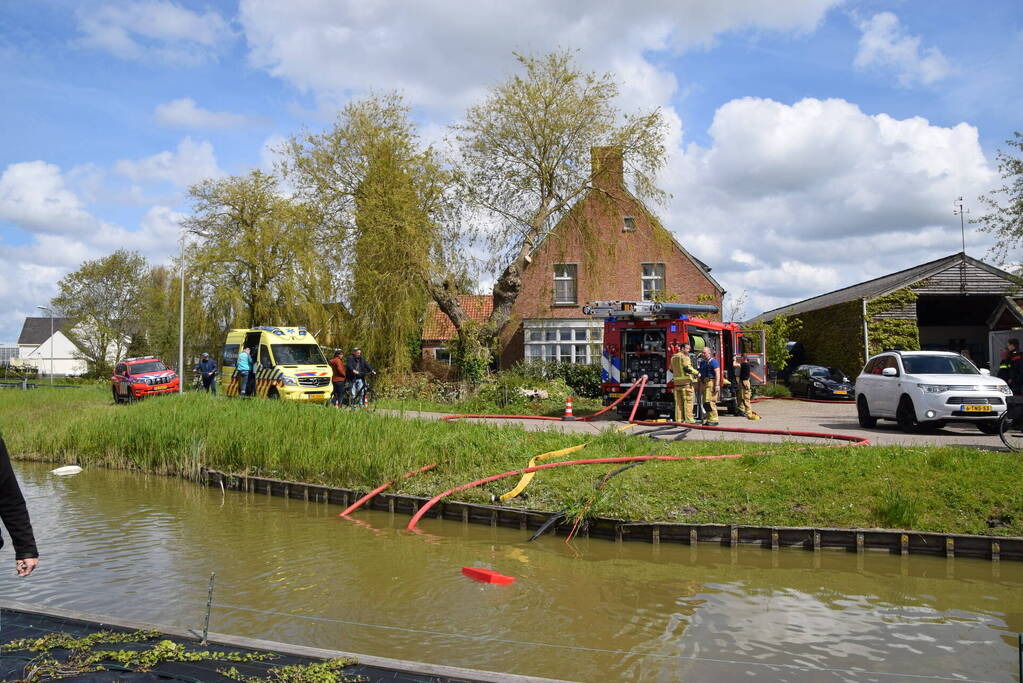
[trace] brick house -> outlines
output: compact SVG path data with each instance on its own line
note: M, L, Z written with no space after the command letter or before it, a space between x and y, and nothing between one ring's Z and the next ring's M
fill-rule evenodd
M454 325L445 313L441 311L437 304L431 301L427 305L422 327L421 338L422 357L450 364L451 360L447 344L457 336ZM488 319L493 309L492 295L459 295L458 299L462 308L472 321L481 322Z
M724 291L710 274L710 268L686 251L624 184L623 160L619 149L601 146L591 150L595 186L574 205L532 254L532 261L524 276L523 287L512 309L512 319L502 340L501 367L507 367L522 359L542 359L593 364L600 359L603 323L582 314L581 308L586 302L600 300L642 300L657 297L683 303L708 303L721 307Z

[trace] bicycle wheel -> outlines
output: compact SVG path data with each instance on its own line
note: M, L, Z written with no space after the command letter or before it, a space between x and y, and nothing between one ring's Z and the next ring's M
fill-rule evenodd
M998 433L1003 443L1012 451L1023 451L1023 419L1020 418L1014 419L1010 417L1010 412L1006 411L999 419L998 424Z
M367 385L362 392L362 407L367 410L375 410L375 395L373 389Z

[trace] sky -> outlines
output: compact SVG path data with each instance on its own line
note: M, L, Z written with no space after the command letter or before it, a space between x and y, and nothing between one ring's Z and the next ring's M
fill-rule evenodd
M166 262L177 249L180 221L188 212L187 187L202 179L272 168L276 148L289 136L326 129L345 102L371 92L398 90L407 98L425 140L440 141L468 108L516 70L515 53L536 54L571 48L584 69L612 73L622 85L618 105L625 111L660 109L668 125L668 161L657 182L672 198L651 208L687 249L703 261L748 316L962 250L954 201L961 195L973 218L983 212L977 198L999 185L995 154L1023 125L1023 4L1017 0L953 1L808 0L707 2L703 0L461 0L250 0L207 2L159 0L8 0L0 4L0 295L0 342L16 340L25 316L41 315L62 276L119 248L140 251L154 263ZM985 259L994 240L967 224L966 252Z

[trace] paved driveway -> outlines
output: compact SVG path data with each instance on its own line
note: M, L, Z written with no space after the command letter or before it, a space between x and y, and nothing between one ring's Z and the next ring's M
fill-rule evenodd
M758 422L738 418L722 416L720 424L728 426L754 425L772 429L824 432L834 432L866 438L876 445L912 445L916 444L953 445L991 449L1006 450L998 435L984 435L973 425L953 424L936 431L920 434L906 434L892 421L879 420L875 429L862 429L858 423L855 405L766 399L754 405L754 410L764 418Z
M916 444L953 445L986 449L1006 450L997 435L985 435L971 425L950 425L940 430L922 434L904 434L894 422L879 421L876 428L864 429L858 426L855 405L767 399L755 404L754 408L763 419L754 421L722 414L720 420L721 427L729 427L836 433L868 439L873 445L912 445ZM557 429L568 432L596 433L625 423L612 420L600 420L592 422L568 422L552 421L479 419L474 421L498 424L519 424L529 430ZM724 431L692 429L686 436L686 440L735 440L755 442L814 441L836 444L841 442L809 439L777 435L749 434ZM404 417L419 417L425 419L439 419L443 414L403 411ZM643 433L653 428L638 426L633 428L634 433ZM673 438L678 432L664 434L665 438Z

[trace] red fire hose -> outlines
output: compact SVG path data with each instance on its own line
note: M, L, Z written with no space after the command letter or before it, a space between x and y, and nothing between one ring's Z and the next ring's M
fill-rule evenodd
M854 436L834 433L713 426L676 422L635 421L635 417L648 377L644 375L621 396L598 412L579 418L578 421L590 421L610 411L635 391L636 397L628 422L645 426L682 426L691 429L739 433L774 435L815 438L849 442L854 446L869 445L869 440ZM652 459L665 461L695 459L706 460L743 457L741 453L716 456L639 456L630 458L577 460L545 464L512 471L484 479L452 489L432 499L413 518L408 527L411 531L423 514L439 500L457 491L498 480L517 473L525 474L544 469L575 464L592 464L622 462L641 462ZM561 421L561 418L545 416L468 414L443 416L441 420L448 421L467 418L508 419L525 419ZM393 484L395 480L390 480L365 495L342 512L339 516L346 517ZM407 473L402 478L406 479L432 469L439 463L433 463Z
M708 460L721 459L735 459L744 457L744 454L727 454L723 455L695 456L645 456L615 457L575 460L550 463L514 470L491 476L458 486L435 496L422 507L412 518L407 526L408 531L413 531L420 520L436 503L453 493L516 475L521 475L542 470L568 466L613 463L623 463L653 461Z
M371 491L359 499L339 514L339 517L346 517L393 484L395 480L390 480ZM428 471L436 467L439 464L435 462L409 472L403 475L402 479L407 479L417 474Z
M788 396L768 397L762 396L750 401L754 403L766 400L784 400L819 403L834 404L854 404L857 402L853 400L834 400L814 399L798 397Z
M526 415L505 415L483 414L457 414L440 417L441 421L451 421L461 419L487 418L498 419L518 419L562 421L561 417ZM577 418L576 421L589 421L601 416L614 408L634 391L638 389L641 395L648 376L644 375L640 380L631 387L612 403L598 411L590 415ZM639 403L638 397L629 420L634 416Z

